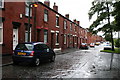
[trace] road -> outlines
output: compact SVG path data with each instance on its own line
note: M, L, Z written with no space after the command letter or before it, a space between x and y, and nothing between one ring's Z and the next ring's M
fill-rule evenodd
M74 52L58 55L56 57L56 61L52 63L46 62L39 64L41 65L37 67L33 67L28 65L23 64L17 65L11 65L2 67L2 77L5 78L120 78L120 64L119 66L120 60L120 55L118 54L114 54L114 58L113 63L112 70L108 69L110 68L110 64L111 54L109 53L104 53L99 51L102 49L103 49L103 45L99 45L101 46L95 46L95 48L90 48L87 50L79 50Z

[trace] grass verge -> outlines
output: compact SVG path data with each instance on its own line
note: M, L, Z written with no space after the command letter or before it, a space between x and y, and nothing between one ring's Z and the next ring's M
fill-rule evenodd
M119 53L120 55L120 48L115 48L115 51L109 50L102 50L99 52L103 52L114 53Z

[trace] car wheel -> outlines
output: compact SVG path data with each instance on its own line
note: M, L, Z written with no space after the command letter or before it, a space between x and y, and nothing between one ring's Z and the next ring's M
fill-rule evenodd
M39 66L40 64L40 59L38 58L36 58L34 62L34 66Z
M55 60L55 56L53 55L50 60L50 62L54 62Z

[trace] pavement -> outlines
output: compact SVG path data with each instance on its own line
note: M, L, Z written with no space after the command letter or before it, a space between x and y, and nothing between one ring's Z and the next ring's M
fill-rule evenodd
M13 64L12 57L12 55L3 55L5 56L0 56L0 67L7 66ZM79 50L79 49L74 48L70 48L68 49L67 49L62 52L60 51L62 50L55 50L56 55L59 55L67 53L72 52Z

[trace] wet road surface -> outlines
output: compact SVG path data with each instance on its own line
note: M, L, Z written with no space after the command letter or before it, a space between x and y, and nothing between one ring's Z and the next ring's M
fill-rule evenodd
M120 59L120 55L116 54L114 54L114 57L112 70L109 70L110 60L111 55L110 53L106 53L100 52L100 49L103 49L103 45L99 45L101 46L96 46L95 48L91 48L88 50L79 50L74 52L58 55L56 57L56 61L52 63L47 62L39 64L41 65L37 67L34 67L27 65L22 64L18 65L11 65L2 67L2 77L5 78L116 78L120 77Z

